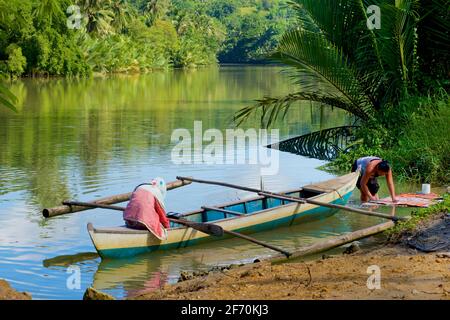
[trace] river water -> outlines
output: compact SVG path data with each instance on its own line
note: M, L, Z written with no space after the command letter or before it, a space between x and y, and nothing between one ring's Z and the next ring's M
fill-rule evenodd
M179 70L136 76L118 76L88 79L25 79L11 83L11 89L19 98L18 113L0 109L0 277L9 281L16 290L30 292L34 299L80 299L87 287L91 286L121 298L160 288L165 283L176 282L180 272L207 269L213 266L251 261L257 257L272 254L271 250L237 239L232 239L166 252L148 254L125 260L103 261L98 257L86 231L86 223L91 222L96 226L122 225L121 213L99 209L61 216L46 220L41 215L42 208L58 205L64 199L88 200L130 191L137 185L159 175L170 182L180 175L230 182L259 188L263 164L206 164L199 161L188 164L174 163L172 153L174 142L170 140L173 130L183 128L194 135L194 121L201 121L202 130L233 128L231 120L235 112L265 95L280 95L293 89L279 67L257 66L227 66L185 71ZM258 234L256 238L289 249L310 244L321 239L372 225L380 219L348 213L338 213L327 219ZM271 157L279 159L276 174L262 177L265 189L279 191L331 178L332 174L316 169L325 161L274 151ZM304 104L296 106L283 121L276 123L281 139L347 123L346 115L336 110ZM204 205L214 205L250 196L245 192L195 184L168 192L166 203L168 211L189 211ZM256 127L259 121L255 118L244 125L244 129ZM357 202L356 192L351 202ZM381 194L387 195L384 185ZM417 186L404 187L411 190Z

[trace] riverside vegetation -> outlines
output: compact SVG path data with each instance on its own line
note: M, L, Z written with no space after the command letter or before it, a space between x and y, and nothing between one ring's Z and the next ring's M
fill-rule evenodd
M11 76L30 75L87 75L93 72L140 72L173 66L190 67L219 62L255 62L270 51L270 59L287 65L299 90L282 97L265 97L236 114L241 122L251 115L261 113L261 126L270 126L279 117L285 117L292 106L299 106L299 101L309 101L314 105L343 109L351 115L359 128L355 134L355 142L327 167L336 170L348 170L355 159L362 155L373 154L390 160L398 177L442 184L450 182L450 130L448 124L450 116L449 82L450 68L450 8L446 0L337 0L332 2L325 0L294 0L286 8L283 1L251 0L242 1L226 0L195 1L167 0L135 0L75 1L84 15L82 30L67 28L67 16L64 10L72 3L67 0L20 1L16 0L0 0L0 72ZM378 5L383 23L381 29L369 29L366 24L369 5ZM0 103L14 110L14 97L4 87L0 87Z
M298 28L288 30L282 37L278 46L272 55L273 59L287 66L298 90L282 97L262 97L256 104L241 110L235 117L241 122L253 115L259 115L263 126L269 126L278 118L286 117L292 107L299 107L301 101L308 101L313 105L325 106L342 109L349 113L358 127L354 136L354 141L328 168L348 171L355 159L363 155L378 155L390 161L397 177L444 185L450 182L450 129L448 125L450 117L450 102L448 92L450 85L450 8L447 0L376 0L372 1L358 0L295 0L290 5L296 13ZM369 29L366 23L368 15L366 10L369 5L376 5L380 8L381 28Z
M193 67L212 64L218 62L254 62L262 59L266 53L274 48L278 39L288 26L290 19L290 10L285 7L285 0L209 0L205 1L187 0L36 0L0 0L0 72L11 76L36 75L81 76L88 75L94 72L104 73L117 72L142 72L173 67Z
M209 0L200 2L195 0L6 0L0 0L0 78L15 78L21 76L89 76L95 73L139 73L175 67L195 67L209 65L219 62L236 63L259 62L275 47L280 36L288 28L293 17L291 10L285 6L286 0ZM17 100L0 82L0 104L14 110ZM80 11L69 7L76 4ZM80 18L79 27L75 21ZM68 24L77 27L69 29Z

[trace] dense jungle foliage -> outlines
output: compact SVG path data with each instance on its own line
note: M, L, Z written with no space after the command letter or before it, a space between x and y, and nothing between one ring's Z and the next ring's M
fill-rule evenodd
M88 75L94 72L106 73L111 72L141 72L172 67L192 67L213 64L218 61L230 63L257 62L276 46L278 39L290 24L290 11L286 6L284 0L209 0L203 1L187 0L9 0L0 0L0 72L14 77L26 75L43 76L51 75L64 76L79 76Z

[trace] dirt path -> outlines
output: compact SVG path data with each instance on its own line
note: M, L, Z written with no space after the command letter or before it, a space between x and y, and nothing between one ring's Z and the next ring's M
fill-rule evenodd
M337 255L330 258L306 262L297 262L275 265L265 262L253 264L217 272L212 272L207 275L164 287L162 290L136 297L136 299L446 299L450 299L450 253L443 253L421 254L414 250L399 246L391 245L368 251L362 251L349 255ZM366 286L369 276L367 268L374 265L379 266L381 274L380 281L381 288L371 290Z

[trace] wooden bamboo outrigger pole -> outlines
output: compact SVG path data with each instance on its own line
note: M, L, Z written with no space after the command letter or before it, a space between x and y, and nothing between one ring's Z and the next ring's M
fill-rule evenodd
M44 208L42 212L44 217L48 218L60 215L92 209L92 207L76 206L61 205L56 207L50 208ZM125 193L111 196L98 199L90 201L85 201L92 203L104 204L106 205L119 203L127 201L130 199L132 192L128 192L130 193ZM191 182L187 180L184 181L178 180L171 182L167 183L167 190L175 189L191 183Z
M263 196L281 199L282 200L290 201L305 204L303 203L307 203L316 205L321 206L353 212L370 216L380 217L394 221L403 220L408 220L404 217L398 217L370 211L355 208L351 208L346 206L322 202L306 198L293 197L277 193L269 192L253 188L231 184L229 183L213 181L197 179L189 177L183 177L177 176L177 179L183 181L188 181L207 184L222 186L246 191L253 192Z
M382 232L396 225L392 220L387 222L383 223L363 229L352 232L321 241L312 245L298 249L294 251L291 251L291 255L289 259L297 258L313 254L315 254L335 248L351 242L365 238ZM268 260L274 263L286 261L286 257L283 255L274 255L263 260Z

